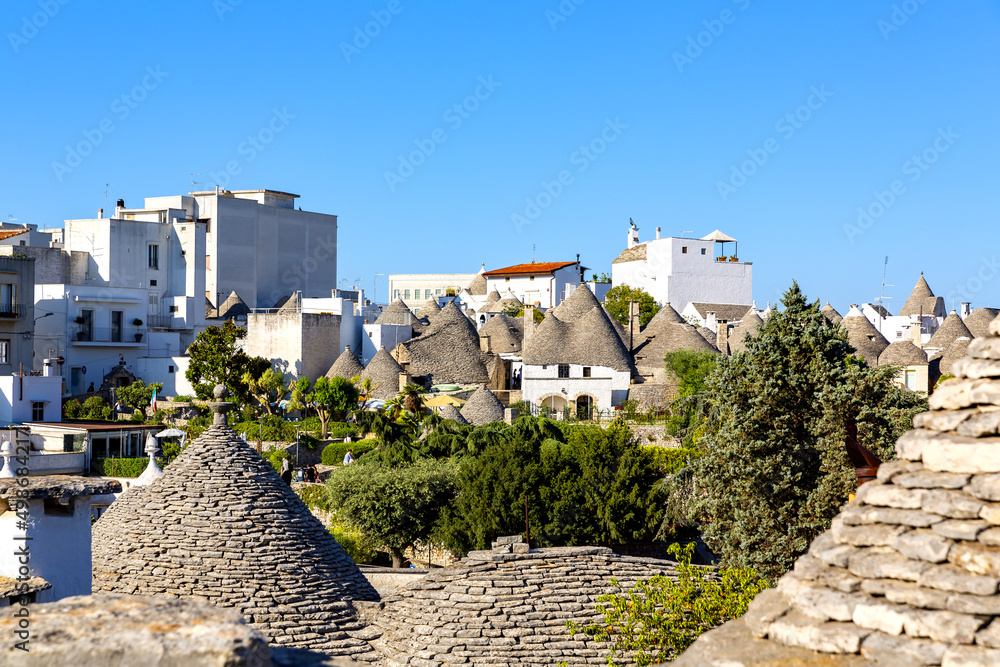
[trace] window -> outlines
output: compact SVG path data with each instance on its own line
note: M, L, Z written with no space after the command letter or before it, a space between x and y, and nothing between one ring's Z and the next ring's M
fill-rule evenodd
M586 378L590 378L591 376L591 367L583 367L583 377Z
M505 277L505 282L510 282L510 278L509 277Z
M35 422L39 422L44 421L44 412L45 402L33 401L31 404L32 415L31 420Z
M152 287L158 286L157 285L157 280L153 279L149 281L149 285Z
M111 342L122 342L123 311L111 311Z
M168 372L169 374L173 374L175 372L175 368L173 365L169 365L168 368Z
M169 305L169 311L170 313L174 313L179 312L179 306L175 305L171 305L170 307Z
M16 285L12 284L4 283L0 285L0 316L11 317L16 313L17 295Z
M904 373L904 384L905 388L915 392L916 389L916 370L906 370Z
M431 290L429 289L425 289L425 299L430 299L431 297Z
M410 291L411 290L408 289L404 290L404 297L403 295L404 300L410 299Z
M705 248L701 248L701 255L706 255L706 250Z
M88 341L92 340L93 326L93 320L94 310L81 310L80 319L83 321L79 323L80 327L77 340Z
M200 223L205 223L206 227L206 233L210 233L211 231L211 218L200 218L196 221Z
M148 244L148 267L151 269L158 269L158 245L154 244Z
M529 279L529 281L534 281L535 277L536 276L530 276Z
M568 364L558 364L558 378L570 378L570 368Z
M0 341L0 364L10 364L9 353L10 341L6 339Z
M901 331L897 331L896 333L896 337L897 339L901 339L903 336L903 332Z
M394 290L393 298L396 299L398 299L400 294L400 290L396 289L397 290Z
M682 248L682 254L687 254L688 250L689 249L685 246L683 247Z
M442 294L442 290L440 289L435 289L435 296L439 296Z

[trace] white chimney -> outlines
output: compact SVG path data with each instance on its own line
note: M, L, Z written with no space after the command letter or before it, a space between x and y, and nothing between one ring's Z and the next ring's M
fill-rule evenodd
M104 212L103 208L99 208L97 218L99 219L103 219L103 216Z
M662 228L658 227L656 229L656 239L660 239L661 237L661 229Z

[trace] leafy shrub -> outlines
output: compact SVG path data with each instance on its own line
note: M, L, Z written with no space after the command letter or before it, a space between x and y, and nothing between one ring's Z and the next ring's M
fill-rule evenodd
M265 441L294 442L295 438L295 426L276 415L266 415L260 420L254 420L235 423L231 426L235 432L246 432L248 441L261 439ZM261 430L261 421L264 426ZM263 437L259 437L262 431Z
M359 436L359 430L356 426L343 423L331 423L328 427L328 438L333 439L341 439L349 436L353 438Z
M134 478L139 476L145 469L148 463L148 458L94 458L91 462L91 473L108 477Z
M311 509L315 508L324 511L330 511L329 503L327 497L325 486L317 485L310 485L308 486L302 486L296 489L296 492L305 505Z
M200 436L213 422L213 417L206 414L200 415L189 421L186 428L187 436L186 440L191 441Z
M110 405L99 396L91 396L82 404L82 413L80 418L90 420L110 420L112 416L112 409Z
M165 460L165 463L168 464L174 460L181 453L182 449L179 442L168 441L164 441L161 446L162 454ZM186 439L184 447L185 449L188 443L188 442Z
M63 406L63 418L68 420L79 419L82 417L82 406L77 400L68 400Z
M348 450L352 451L355 459L372 450L377 446L377 442L374 438L360 441L349 443L332 443L326 446L323 450L321 460L323 465L341 465Z
M281 472L282 461L287 460L291 461L291 455L285 449L276 449L268 453L267 456L268 460L276 472Z
M172 398L172 402L183 403L190 403L197 399L192 395L180 395Z
M315 437L307 433L301 433L300 431L299 441L302 446L310 450L316 450L322 443L322 441Z
M671 475L675 474L687 466L690 461L699 458L702 454L701 450L690 448L670 448L654 446L647 446L642 448L651 458L654 466L660 470L664 475Z
M146 419L141 411L136 411L132 413L129 419L132 422L141 423Z
M376 555L376 544L361 530L349 524L334 521L328 529L331 534L352 559L356 563L365 563L371 561Z
M694 544L683 545L673 544L667 550L678 558L676 582L665 576L657 576L645 581L640 581L631 589L623 590L613 578L610 583L618 591L598 597L597 612L604 614L604 620L581 629L598 641L612 642L612 652L607 658L607 664L614 665L614 655L630 656L639 667L674 659L705 632L745 613L748 603L768 585L752 570L725 569L717 571L717 578L711 578L711 569L690 565ZM582 630L571 622L566 625L575 633Z

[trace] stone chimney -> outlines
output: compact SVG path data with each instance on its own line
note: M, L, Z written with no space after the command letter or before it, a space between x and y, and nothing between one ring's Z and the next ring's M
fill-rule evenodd
M638 230L630 228L628 231L627 248L632 248L639 243L639 239Z
M528 338L532 335L535 324L534 315L534 306L530 304L524 303L523 324L523 341L527 342Z
M629 306L629 325L630 349L634 346L641 329L641 322L639 310L639 305L638 301L630 301Z

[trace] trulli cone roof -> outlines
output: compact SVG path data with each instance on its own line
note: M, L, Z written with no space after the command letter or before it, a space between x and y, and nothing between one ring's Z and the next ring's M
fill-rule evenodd
M452 301L432 317L429 328L418 337L404 343L409 353L408 371L412 376L428 378L432 384L454 383L459 384L486 383L489 379L482 357L479 337L475 325Z
M974 337L984 337L988 335L988 326L1000 313L1000 309L983 307L974 310L964 319L964 323Z
M504 410L503 406L493 393L487 387L479 387L462 408L460 414L470 425L477 426L504 420Z
M388 400L396 396L400 391L399 376L404 370L383 346L370 361L361 374L362 379L371 378L373 382L373 388L371 394L371 398L383 400Z
M953 308L942 324L928 341L926 347L940 349L940 350L947 349L949 345L959 338L973 338L973 335Z
M968 347L971 341L967 338L959 338L954 341L945 351L941 357L939 363L939 370L942 375L947 374L951 374L951 368L956 362L962 359L967 355Z
M327 378L339 377L344 378L349 380L364 373L364 368L348 346L341 354L330 368L326 374Z
M870 366L875 366L879 356L889 344L885 337L878 331L856 305L852 305L848 313L841 322L842 327L847 331L850 344L856 349L855 356L863 357Z
M835 308L834 309L828 301L819 311L833 324L837 324L843 320L843 318Z
M232 405L220 402L217 391L216 422L189 445L150 486L131 489L113 504L93 527L93 593L121 593L150 596L199 597L219 606L239 609L249 624L278 644L311 648L337 655L369 652L365 642L347 634L360 628L350 604L350 600L378 600L379 596L343 549L276 472L227 425L223 411Z
M746 335L755 336L764 322L752 307L738 324L737 323L729 337L728 342L730 355L747 349L744 340Z
M461 424L468 424L469 422L465 419L454 405L449 404L444 406L440 409L438 414L444 419L448 419L453 420Z
M901 340L892 343L882 352L878 358L877 365L890 365L903 366L924 365L928 365L928 358L926 353L908 340Z
M861 486L854 501L847 505L773 590L760 594L743 619L752 632L782 644L830 653L859 654L870 660L902 665L1000 665L1000 385L1000 317L989 326L989 337L972 340L966 357L952 365L955 378L941 385L928 400L931 410L915 417L915 428L899 438L895 448L900 459L882 464L876 480Z
M386 307L375 321L375 324L386 325L400 325L404 326L411 325L417 319L406 305L401 298L398 298Z

